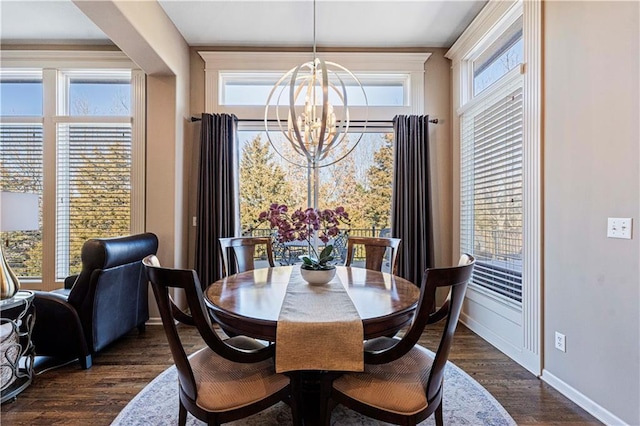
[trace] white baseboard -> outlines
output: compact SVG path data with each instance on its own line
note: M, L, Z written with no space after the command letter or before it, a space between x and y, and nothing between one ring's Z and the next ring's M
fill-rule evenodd
M625 422L587 397L583 394L560 379L548 371L544 369L540 378L545 382L557 390L562 394L606 425L615 426L629 426Z
M494 331L462 312L461 311L459 321L476 334L526 369L535 376L539 376L539 361L535 362L530 362L523 353L522 349L516 347Z
M150 317L145 324L148 325L158 325L162 326L162 321L160 317Z

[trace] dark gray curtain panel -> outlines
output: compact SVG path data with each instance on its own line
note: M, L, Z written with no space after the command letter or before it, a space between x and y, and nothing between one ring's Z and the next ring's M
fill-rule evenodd
M412 116L396 116L393 121L395 137L394 172L391 215L391 223L393 236L402 239L398 256L397 274L402 277L420 286L423 271L427 268L433 266L430 189L428 134L429 116Z
M213 114L202 113L200 144L199 175L197 197L197 224L195 258L194 266L203 288L221 278L221 270L218 238L234 236L236 228L236 215L238 199L235 188L235 181L237 173L237 116L227 114Z

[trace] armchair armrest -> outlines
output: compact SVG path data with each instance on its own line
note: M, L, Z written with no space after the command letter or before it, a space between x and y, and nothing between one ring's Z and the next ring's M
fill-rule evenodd
M78 275L71 275L73 276L68 276L64 281L64 289L71 289L75 283L78 277Z
M76 311L67 301L65 296L61 294L40 291L36 291L34 301L36 312L36 319L32 335L37 355L52 356L69 359L78 358L82 368L91 368L91 354L86 343L83 327Z

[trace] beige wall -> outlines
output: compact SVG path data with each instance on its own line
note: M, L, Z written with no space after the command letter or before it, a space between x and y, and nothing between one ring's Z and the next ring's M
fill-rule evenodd
M425 84L425 114L438 119L438 124L430 124L429 139L429 145L431 180L431 195L433 210L434 256L435 266L449 266L453 264L452 254L452 168L451 71L451 61L443 56L448 49L430 49L431 55L426 63Z
M630 425L640 425L640 249L640 230L639 77L639 2L559 2L544 2L545 159L544 294L544 374L551 374L581 395ZM606 238L607 217L633 217L633 240L623 240ZM554 349L554 334L557 330L566 335L566 354Z
M185 158L189 158L189 163L186 168L188 183L188 223L192 217L197 215L197 206L196 202L197 194L197 181L199 150L199 140L200 122L196 122L186 125L190 132L190 137L185 139ZM198 117L205 111L205 84L204 61L197 52L202 49L194 48L190 48L190 106L191 116ZM195 255L195 235L196 228L189 223L188 234L188 263L189 267L194 267Z

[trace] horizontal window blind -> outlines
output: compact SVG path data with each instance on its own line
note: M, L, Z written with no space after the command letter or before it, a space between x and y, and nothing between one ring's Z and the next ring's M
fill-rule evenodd
M43 165L43 129L41 124L24 124L14 123L10 124L2 123L0 127L0 190L11 192L21 192L42 193ZM2 233L2 241L8 242L8 247L4 248L5 256L15 274L21 278L39 278L42 274L42 235L40 231L14 231Z
M59 280L71 274L78 273L81 267L80 253L82 245L87 239L119 236L130 234L131 202L132 130L130 124L81 123L83 124L58 124L57 131L58 145L57 188L56 275Z
M518 304L522 302L522 118L522 81L519 76L500 85L483 100L464 112L461 121L461 249L474 255L477 261L471 285L481 287L497 297Z

